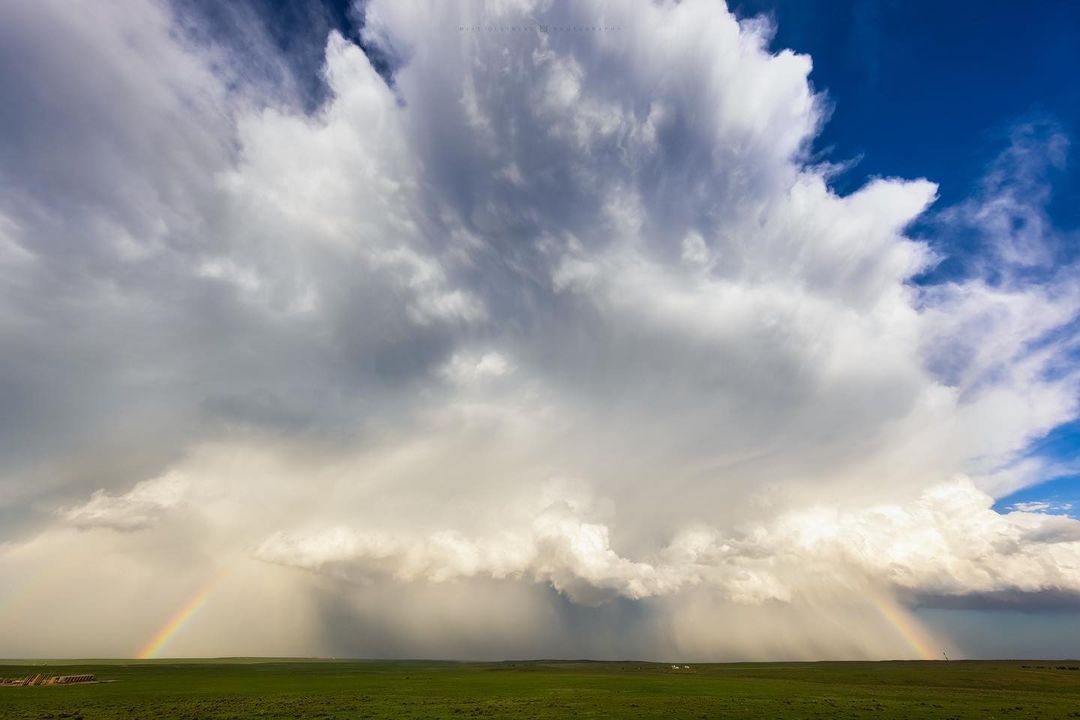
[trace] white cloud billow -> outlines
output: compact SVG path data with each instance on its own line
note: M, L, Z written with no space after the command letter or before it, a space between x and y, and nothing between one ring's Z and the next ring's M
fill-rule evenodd
M910 505L882 505L842 512L827 506L787 512L767 524L747 526L737 536L724 536L714 528L694 527L677 534L667 546L639 562L621 556L611 548L609 527L584 520L564 503L547 508L526 528L509 529L491 537L471 538L452 531L411 538L337 527L307 535L274 534L259 547L256 555L269 561L343 574L388 574L402 581L442 582L485 575L497 579L516 577L549 584L578 601L601 601L615 594L634 599L674 594L701 585L735 602L756 604L771 600L789 601L808 591L842 590L864 584L939 598L972 594L1054 591L1080 593L1080 520L1041 514L1049 506L1021 507L1003 516L990 508L994 501L965 478L929 489Z
M152 526L182 502L186 487L182 479L172 474L160 478L138 483L126 495L112 496L101 490L95 491L88 502L75 507L64 509L61 513L63 518L80 528L100 527L121 530L137 530Z

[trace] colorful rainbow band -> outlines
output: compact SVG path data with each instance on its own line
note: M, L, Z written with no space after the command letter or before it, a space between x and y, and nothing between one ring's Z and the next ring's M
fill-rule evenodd
M221 583L224 576L220 574L215 576L197 592L160 628L137 654L137 659L151 659L158 656L160 652L206 603L211 596Z

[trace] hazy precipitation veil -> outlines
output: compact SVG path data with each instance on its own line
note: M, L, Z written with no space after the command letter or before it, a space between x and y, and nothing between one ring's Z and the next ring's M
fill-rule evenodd
M223 572L214 577L186 601L153 636L141 650L135 656L140 659L150 659L159 656L177 634L181 632L187 623L191 621L210 599L226 577Z
M1077 416L1077 267L1055 267L1041 249L1058 238L1045 216L1042 169L1062 161L1069 142L1054 127L1019 126L979 193L957 207L932 209L937 189L931 181L878 178L847 196L829 189L829 172L807 155L827 110L808 82L811 58L767 49L773 28L762 18L737 19L720 2L365 2L364 49L314 21L306 37L321 58L325 96L306 93L302 65L278 51L256 15L236 9L224 34L190 6L143 0L87 5L48 1L0 6L0 47L19 56L26 73L0 82L3 160L0 176L0 387L19 388L0 412L0 630L7 655L286 655L480 657L572 656L698 659L938 656L956 643L920 627L912 607L1071 604L1080 596L1080 521L1035 510L996 513L993 499L1059 471L1027 452L1034 440ZM930 211L942 233L961 224L986 242L988 261L945 283L913 281L942 258L934 237L910 237L911 223Z

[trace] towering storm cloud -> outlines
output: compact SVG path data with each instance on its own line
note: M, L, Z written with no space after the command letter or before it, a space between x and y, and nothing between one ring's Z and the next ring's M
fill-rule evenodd
M456 657L561 656L728 658L908 656L937 654L941 644L909 614L913 606L1074 605L1080 601L1080 521L1033 506L999 514L993 500L1058 472L1029 450L1034 441L1078 415L1080 273L1054 253L1064 239L1049 217L1047 170L1067 162L1068 138L1048 122L1019 124L975 196L949 207L935 206L936 186L926 179L876 178L846 196L829 185L836 168L809 154L829 108L808 82L810 57L769 50L771 22L735 16L720 3L366 2L361 44L347 40L313 11L286 53L254 11L213 18L197 5L140 0L95 4L48 1L0 4L0 114L0 631L5 655L272 654ZM963 233L980 241L960 272L926 281L946 255L944 239Z

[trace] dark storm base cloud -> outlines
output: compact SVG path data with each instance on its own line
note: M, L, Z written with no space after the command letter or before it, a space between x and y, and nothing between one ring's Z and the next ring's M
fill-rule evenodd
M1021 590L1003 590L985 593L973 593L949 596L943 595L920 595L912 600L917 607L933 609L1016 611L1037 614L1052 612L1072 614L1080 613L1080 592L1070 588L1048 589L1037 593Z

